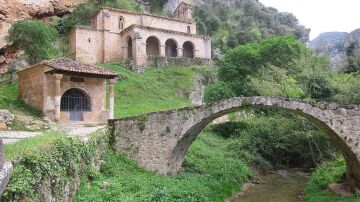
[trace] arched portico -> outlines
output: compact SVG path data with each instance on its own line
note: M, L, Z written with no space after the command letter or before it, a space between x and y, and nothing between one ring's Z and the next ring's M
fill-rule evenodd
M181 109L155 113L151 113L143 116L126 118L117 120L113 120L109 122L113 129L114 143L114 148L119 152L127 154L134 158L143 166L147 169L156 170L160 173L165 174L176 174L180 168L187 150L198 135L212 120L245 107L254 107L271 108L285 110L305 117L325 132L332 140L342 153L347 163L347 182L353 190L360 188L360 109L356 107L348 108L344 108L334 105L329 105L317 103L311 103L291 101L284 98L274 97L239 97L215 103Z
M147 56L159 56L160 54L160 41L157 37L153 36L151 36L147 38L146 43L146 52Z
M178 55L177 51L178 47L176 40L172 39L168 39L165 43L165 51L166 57L177 57Z
M192 58L194 58L195 54L194 53L195 47L193 43L189 41L186 41L183 45L183 57Z

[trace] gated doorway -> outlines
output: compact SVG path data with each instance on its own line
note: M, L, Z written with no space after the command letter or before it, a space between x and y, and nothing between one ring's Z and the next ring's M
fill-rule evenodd
M70 117L70 121L83 121L83 113L81 112L87 111L91 111L90 100L86 93L83 90L75 88L74 88L67 90L63 95L61 99L61 111L69 112Z

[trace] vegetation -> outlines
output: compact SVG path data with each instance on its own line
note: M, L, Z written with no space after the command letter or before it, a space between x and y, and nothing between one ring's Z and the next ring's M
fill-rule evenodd
M11 111L21 111L34 116L39 117L42 115L42 112L29 106L23 102L19 99L18 98L18 84L3 84L5 85L0 85L0 109L7 109Z
M149 69L142 74L139 74L131 71L116 64L106 64L102 66L115 72L121 77L121 81L116 83L115 88L115 105L118 106L115 110L115 116L118 117L133 116L155 111L165 110L184 107L192 105L192 104L188 96L197 74L203 74L204 76L211 77L211 68L201 67L190 67L186 68L182 67L176 67L165 69Z
M330 162L326 162L317 168L317 169L312 175L309 180L309 181L305 190L306 194L306 201L311 202L326 202L331 201L352 202L356 202L360 200L360 196L356 195L353 197L342 197L337 195L331 191L327 190L327 186L332 183L344 180L344 176L346 169L345 162L343 158L338 157L338 158Z
M17 159L17 158L27 154L27 153L39 148L46 147L52 144L53 142L61 137L65 137L64 133L58 132L45 132L41 135L25 139L27 140L25 141L26 140L15 142L17 143L9 144L5 145L4 150L5 154L5 158L9 160L13 160Z
M48 59L55 55L54 41L57 39L58 34L55 28L50 25L37 21L26 20L22 20L14 23L10 29L6 38L8 42L17 48L24 50L28 58L29 64L34 64L45 59Z
M250 42L255 42L263 38L275 35L278 36L291 35L303 42L308 41L309 36L309 31L303 26L299 25L298 21L295 16L289 13L281 13L273 8L266 7L257 1L251 0L233 0L227 1L209 0L205 0L205 3L200 5L195 8L194 13L195 20L197 21L199 32L202 34L212 35L212 45L214 52L214 59L221 59L223 54L229 49L233 48L241 44L246 44Z
M334 151L330 143L329 137L305 119L298 116L282 112L269 110L261 111L260 110L250 111L247 110L234 114L231 122L211 126L213 131L229 139L228 151L231 152L233 157L240 159L251 166L261 170L268 170L291 167L304 168L311 168L316 166L325 160L331 159Z
M242 184L248 180L251 174L246 165L241 161L229 156L229 152L225 151L227 141L217 135L210 133L202 133L192 145L186 157L183 169L178 175L171 177L166 177L160 176L153 172L145 171L139 167L135 162L123 156L118 156L111 152L107 152L104 159L105 163L102 167L102 172L91 181L83 179L82 184L75 201L222 201L238 189ZM109 187L104 189L99 188L105 182L109 183Z
M25 152L17 156L14 167L12 177L2 197L2 201L18 201L22 200L31 201L36 201L43 200L40 189L50 189L56 199L61 200L63 196L60 191L64 189L65 183L81 174L85 176L94 174L93 165L96 150L109 143L104 135L94 134L87 144L76 138L57 136L56 140L53 139L56 134L45 135L45 139L38 137L29 140L22 140L14 146L8 146L5 153L12 158L16 156L14 149L18 148ZM26 145L35 148L24 148ZM34 146L41 144L41 147Z

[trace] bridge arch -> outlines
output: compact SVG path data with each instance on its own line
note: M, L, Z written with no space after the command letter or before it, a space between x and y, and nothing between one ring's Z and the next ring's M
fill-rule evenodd
M116 120L112 123L115 133L115 143L114 148L121 153L125 153L133 157L144 167L151 170L156 170L160 173L165 174L176 174L180 169L186 153L192 143L203 129L211 122L215 119L229 113L234 112L246 107L265 108L271 108L283 110L297 114L306 118L316 125L328 135L341 152L346 161L347 167L347 182L354 192L356 189L360 190L360 109L357 107L352 107L342 108L334 104L309 103L293 101L277 97L239 97L215 103L175 110L147 114L145 122L140 130L133 127L145 118L134 117L123 119L120 124L115 124ZM138 145L138 150L129 152L129 146L126 144ZM125 129L117 134L116 129L122 130L120 126ZM125 136L119 139L118 134Z

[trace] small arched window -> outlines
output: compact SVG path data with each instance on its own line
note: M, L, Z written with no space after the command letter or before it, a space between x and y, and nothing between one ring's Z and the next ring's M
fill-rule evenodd
M121 17L119 19L119 28L120 30L124 29L124 19L125 18Z
M187 33L190 34L191 33L191 29L190 26L187 26Z

